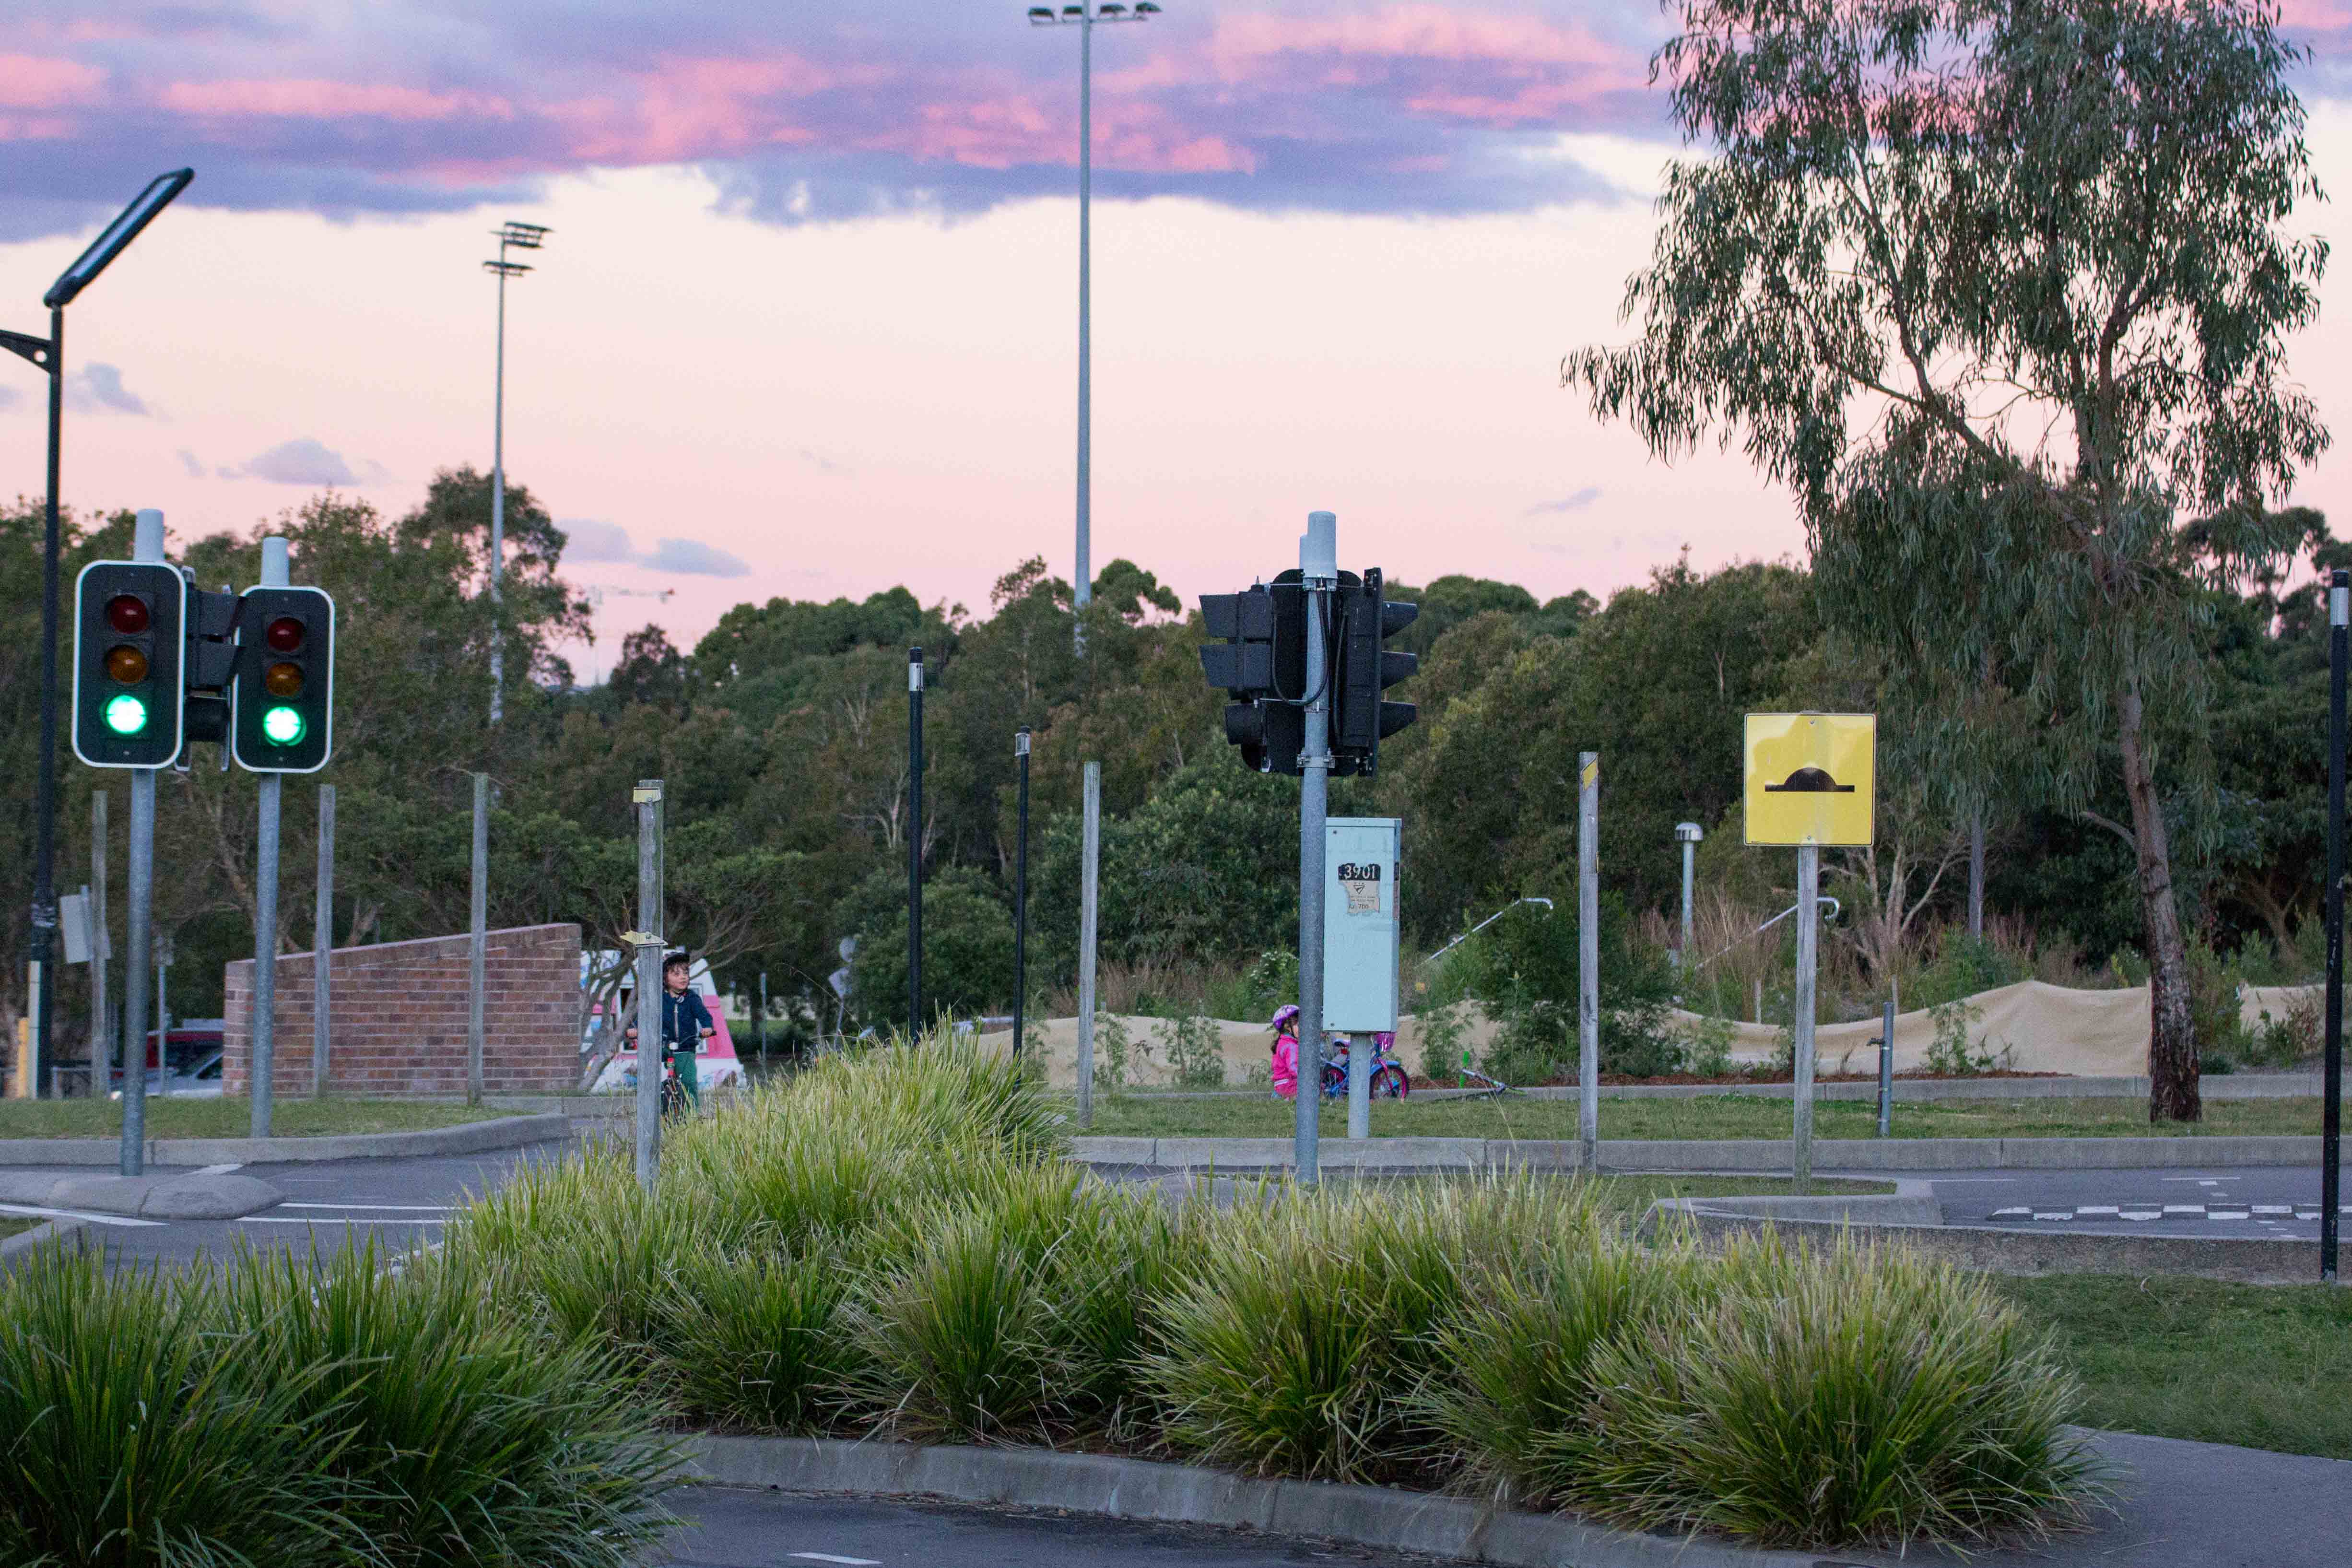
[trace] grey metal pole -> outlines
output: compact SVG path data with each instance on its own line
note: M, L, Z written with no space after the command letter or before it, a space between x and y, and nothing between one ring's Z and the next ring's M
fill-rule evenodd
M1982 808L1979 807L1971 814L1967 903L1968 930L1971 939L1981 939L1983 932L1984 895L1986 874L1986 835Z
M910 647L908 677L909 696L908 869L908 944L909 1014L909 1038L919 1037L924 1028L921 969L923 952L922 921L923 743L923 703L925 680L922 647Z
M768 977L766 972L759 972L760 1013L758 1024L759 1050L764 1082L768 1063L768 1050L767 1033L769 1006L768 1000Z
M1793 1035L1794 1051L1792 1138L1793 1190L1800 1195L1807 1192L1810 1184L1813 1109L1816 992L1820 918L1819 902L1820 847L1808 842L1798 847L1797 939Z
M661 1005L663 942L659 877L661 779L640 779L635 796L638 816L638 942L635 956L637 1026L635 1129L635 1173L642 1186L650 1191L656 1185L658 1171L662 1063Z
M2336 568L2330 583L2330 669L2326 879L2325 893L2326 968L2324 1009L2320 1270L2323 1282L2335 1283L2338 1278L2342 1076L2343 1072L2343 980L2347 651L2347 625L2352 625L2352 572Z
M487 1008L487 912L489 783L488 773L477 772L473 776L470 910L468 962L469 996L467 1069L467 1098L468 1105L479 1105L484 1093L484 1056Z
M494 402L494 454L492 481L492 510L488 574L488 592L495 613L502 604L503 498L503 376L507 243L501 237L498 279L496 373ZM490 647L491 697L489 719L494 725L502 720L503 643L501 628L493 625Z
M1596 752L1580 752L1578 843L1579 870L1579 1131L1582 1169L1589 1175L1598 1170L1599 1018L1600 1015L1598 824L1600 784L1600 757Z
M127 889L127 942L125 994L121 1011L123 1080L120 1157L120 1173L132 1177L143 1173L145 1089L144 1040L147 1005L148 964L152 938L152 876L156 769L131 769L131 814Z
M1682 842L1681 952L1680 966L1687 969L1691 962L1689 957L1695 939L1695 865L1696 841L1685 837Z
M1894 1037L1898 1009L1898 997L1891 983L1889 995L1884 1006L1880 1057L1877 1135L1881 1138L1891 1137L1891 1119Z
M1014 945L1015 982L1012 1053L1017 1058L1021 1054L1024 1041L1026 980L1025 955L1026 913L1026 872L1029 819L1031 731L1025 724L1015 732L1018 773L1014 890Z
M113 1055L113 1020L110 1005L107 947L109 930L107 901L110 794L103 789L93 791L91 802L92 842L92 880L89 904L93 1020L90 1076L90 1096L102 1100L108 1097Z
M1091 598L1090 537L1090 237L1091 137L1091 43L1095 0L1087 0L1081 25L1080 218L1078 300L1078 374L1075 578L1074 592L1076 647L1082 654L1085 647L1084 612Z
M53 305L50 315L46 500L42 579L40 722L37 743L36 843L27 979L32 1047L23 1097L35 1099L41 1072L50 1054L53 1017L52 987L58 914L54 885L58 670L58 651L60 608L60 485L64 310ZM159 526L156 560L162 559Z
M312 1098L324 1098L331 1079L331 954L332 951L335 785L321 784L319 793L317 889L314 903Z
M1082 1129L1091 1126L1094 1080L1099 891L1101 765L1097 760L1084 763L1081 913L1076 1076L1077 1123Z
M1304 736L1301 765L1299 981L1299 1058L1294 1121L1294 1174L1298 1184L1310 1188L1319 1184L1319 1122L1324 1005L1325 868L1328 809L1329 744L1328 649L1324 621L1338 579L1335 512L1310 511L1306 533L1300 537L1300 568L1305 604L1306 642Z
M124 1076L119 1169L123 1175L143 1174L145 1089L144 1040L148 1006L147 989L152 944L156 769L131 769L131 814L127 879L125 996L121 1015ZM164 558L163 513L151 509L137 512L134 524L134 560L160 562Z
M152 957L155 964L158 1092L168 1098L170 1076L168 1044L170 1018L167 981L172 954L167 942L157 942Z
M260 1140L271 1136L275 1061L275 1005L281 808L283 774L267 772L259 776L256 897L256 936L249 1093L250 1135ZM260 582L262 586L286 586L289 582L288 544L281 536L261 540Z

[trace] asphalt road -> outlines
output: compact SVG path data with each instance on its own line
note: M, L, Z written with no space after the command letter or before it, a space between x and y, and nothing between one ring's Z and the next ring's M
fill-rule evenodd
M1932 1184L1947 1224L2033 1229L2200 1237L2264 1237L2317 1242L2320 1173L2315 1167L2104 1171L2004 1171L1913 1173ZM2351 1183L2338 1199L2352 1198ZM2351 1210L2338 1218L2352 1221Z
M684 1524L667 1546L675 1568L793 1568L825 1563L891 1568L1272 1568L1278 1564L1333 1563L1426 1568L1444 1560L1254 1532L1121 1521L1049 1510L685 1487L668 1500ZM2082 1528L2044 1540L1977 1545L1965 1554L1946 1551L1832 1551L1817 1554L1817 1568L2340 1568L2352 1559L2352 1463L2120 1434L2094 1437L2110 1468L2114 1508L2095 1513Z
M525 1148L436 1158L369 1160L214 1167L259 1178L286 1194L286 1202L240 1220L152 1222L87 1215L87 1241L105 1247L110 1268L157 1262L177 1268L204 1257L224 1261L238 1244L256 1248L332 1251L373 1242L381 1253L395 1253L435 1241L449 1215L471 1197L495 1188L525 1162L558 1158L569 1145L552 1142ZM70 1173L50 1167L45 1174Z

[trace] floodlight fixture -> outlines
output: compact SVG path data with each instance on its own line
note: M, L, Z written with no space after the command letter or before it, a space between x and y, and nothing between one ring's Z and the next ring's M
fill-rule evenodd
M107 226L76 260L56 279L43 298L44 306L56 310L70 303L194 177L193 169L184 168L157 176Z

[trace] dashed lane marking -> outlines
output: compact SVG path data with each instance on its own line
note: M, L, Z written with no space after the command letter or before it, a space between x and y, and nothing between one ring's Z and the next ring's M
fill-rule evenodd
M0 1204L0 1213L54 1218L70 1218L98 1225L125 1228L150 1227L162 1227L166 1222L36 1205Z
M880 1560L868 1559L821 1552L803 1552L788 1554L793 1559L854 1566L854 1568L882 1568Z
M278 1205L284 1208L328 1210L391 1211L446 1213L455 1205L387 1203L335 1203L288 1201Z
M447 1222L441 1217L412 1217L395 1216L373 1219L347 1215L316 1216L256 1215L241 1216L237 1224L271 1224L312 1226L331 1225L339 1221L348 1226L366 1225L382 1226L441 1226Z

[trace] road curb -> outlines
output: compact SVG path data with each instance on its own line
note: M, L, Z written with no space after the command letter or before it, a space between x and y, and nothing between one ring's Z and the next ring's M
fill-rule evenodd
M908 1445L877 1441L702 1436L689 1441L687 1474L709 1484L797 1492L864 1493L1040 1507L1129 1519L1237 1527L1525 1568L1816 1568L1820 1554L1744 1547L1696 1537L1669 1537L1621 1531L1560 1516L1497 1509L1455 1498L1366 1486L1245 1478L1197 1466L1035 1449Z
M1849 1221L1765 1212L1734 1212L1724 1199L1661 1199L1654 1203L1640 1229L1646 1237L1668 1222L1686 1227L1701 1244L1714 1244L1770 1227L1781 1236L1830 1243L1853 1230L1864 1243L1898 1245L1971 1270L2026 1277L2053 1274L2167 1275L2262 1285L2309 1284L2318 1280L2318 1248L2315 1241L2267 1237L2203 1237L2010 1230L1997 1227L1870 1222L1858 1215Z
M0 1240L0 1261L55 1242L62 1242L67 1237L74 1237L79 1248L86 1222L79 1219L52 1219L27 1231Z
M2322 1153L2317 1135L2081 1138L1815 1140L1812 1166L1822 1172L2214 1168L2316 1165ZM1326 1170L1521 1169L1570 1173L1581 1167L1581 1151L1575 1142L1408 1137L1321 1141L1318 1163ZM1289 1169L1293 1162L1290 1139L1080 1137L1070 1140L1070 1157L1080 1164L1236 1172ZM1598 1167L1606 1173L1704 1171L1727 1173L1786 1173L1791 1166L1786 1140L1675 1140L1601 1142ZM2344 1162L2352 1165L2352 1142L2347 1142Z
M572 1131L570 1118L559 1113L507 1117L412 1131L265 1139L151 1139L146 1145L145 1163L153 1166L246 1165L473 1153L568 1138ZM121 1142L109 1139L0 1139L0 1166L72 1166L115 1165L120 1159Z

